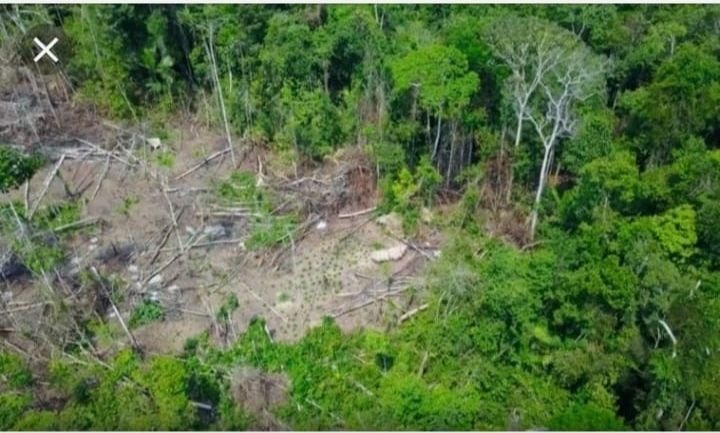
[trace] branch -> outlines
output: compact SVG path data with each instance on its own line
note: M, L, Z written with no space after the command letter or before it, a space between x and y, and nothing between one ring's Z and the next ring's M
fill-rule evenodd
M660 319L658 321L659 323L664 329L665 330L672 341L673 345L673 352L672 356L674 359L677 355L676 349L677 341L677 340L672 331L668 325L664 320Z
M31 220L39 205L42 200L46 194L52 181L57 174L66 156L64 153L55 165L52 170L46 178L44 182L43 188L38 198L31 208L27 216L27 220Z
M129 339L133 347L137 350L139 349L137 342L127 326L126 325L117 307L105 285L102 279L94 266L91 269L91 270L96 280L100 285L103 290L105 295L110 303L112 308L122 327Z

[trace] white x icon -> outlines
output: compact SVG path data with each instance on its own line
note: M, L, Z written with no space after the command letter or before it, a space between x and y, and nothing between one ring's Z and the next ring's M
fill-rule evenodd
M36 45L41 48L41 52L36 56L34 58L34 62L36 63L43 57L47 54L54 62L58 62L58 58L52 53L51 49L58 41L57 37L52 40L48 45L43 44L37 37L33 40Z

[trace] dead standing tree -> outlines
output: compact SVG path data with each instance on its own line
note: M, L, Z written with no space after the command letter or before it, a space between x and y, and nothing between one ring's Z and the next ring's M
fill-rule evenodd
M496 20L487 27L485 31L487 40L494 54L504 62L510 69L510 75L506 82L508 97L511 102L516 121L514 140L514 147L518 147L521 141L524 121L527 120L525 115L534 94L547 74L557 66L564 53L563 35L547 23L535 18L506 17Z
M605 66L604 61L593 54L589 49L579 43L575 48L565 53L558 63L540 82L542 92L538 92L536 110L530 105L523 115L533 126L543 146L543 157L530 222L530 239L534 237L538 219L539 206L558 142L563 138L571 136L575 133L578 119L574 109L577 104L599 94L602 89Z
M530 238L534 237L538 216L538 208L557 145L560 139L570 136L574 133L577 120L573 110L576 104L599 92L604 71L604 63L593 55L574 34L547 22L534 18L506 17L492 22L485 30L486 39L496 56L503 60L510 70L510 75L505 83L516 123L513 147L518 148L522 140L523 128L526 121L532 125L543 146L543 158L530 222ZM506 189L506 200L509 200L513 179L511 168Z
M552 70L557 67L574 38L552 24L536 18L509 16L492 21L484 30L485 39L495 55L504 62L510 70L510 74L505 83L505 93L515 118L514 149L518 148L522 140L523 128L531 102L540 88L543 81ZM512 166L508 165L507 181L504 186L504 200L507 205L510 201L514 177ZM501 161L507 158L503 137L501 137Z

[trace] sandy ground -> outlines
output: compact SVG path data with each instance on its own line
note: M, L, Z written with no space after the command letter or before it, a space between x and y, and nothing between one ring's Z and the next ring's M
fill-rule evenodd
M144 299L156 299L165 307L165 319L132 330L135 339L147 352L179 352L187 339L207 330L218 344L228 344L241 333L253 317L263 317L273 338L284 341L295 341L325 316L335 317L338 324L346 331L362 327L384 327L410 308L407 293L423 284L414 277L425 264L428 253L412 245L399 260L377 263L369 259L372 251L403 246L399 222L391 217L382 225L369 214L339 219L338 214L353 212L374 204L376 194L315 215L303 215L309 223L296 242L282 247L245 251L240 242L245 234L243 218L213 218L207 210L217 201L215 186L233 171L230 154L219 157L178 181L178 176L226 146L226 140L220 135L179 125L157 151L174 153L174 165L169 168L160 166L143 140L128 144L127 134L108 135L95 145L108 150L124 140L139 163L131 167L119 160L131 160L130 153L122 158L73 156L66 158L42 199L42 205L67 200L66 188L78 195L83 205L81 218L98 218L102 223L73 235L69 241L72 253L68 260L78 269L95 265L104 275L118 277L124 282L122 302L117 306L126 322L133 309ZM342 156L310 170L287 167L271 160L269 154L249 147L236 138L238 168L256 174L261 167L264 181L271 184L276 180L290 181L307 176L331 176ZM221 223L228 228L228 235L221 244L190 248L192 233ZM37 201L54 164L50 164L34 176L30 185L29 203ZM231 294L237 297L239 306L226 321L217 321L217 314ZM15 299L32 299L37 290L15 288ZM426 250L431 253L438 245L438 235L430 230L428 237L433 245ZM130 254L101 258L99 254L127 250ZM23 200L22 189L13 193L13 198ZM64 148L72 154L73 148L71 143ZM107 320L116 320L110 311Z

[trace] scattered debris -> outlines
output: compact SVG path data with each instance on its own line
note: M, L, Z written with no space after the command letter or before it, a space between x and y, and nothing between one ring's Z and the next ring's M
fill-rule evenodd
M222 225L212 225L208 226L204 226L203 233L205 237L212 241L224 238L228 236L229 234L225 227Z
M396 212L392 212L381 216L376 219L377 223L384 227L390 234L396 237L401 237L403 234L402 219Z
M394 247L378 250L372 252L370 257L374 262L379 263L390 261L396 261L403 257L406 252L408 248L406 244L402 244Z
M6 280L11 280L25 274L27 271L20 259L12 250L4 248L0 244L0 278Z
M150 290L157 290L161 288L163 282L163 278L161 274L158 274L154 276L147 282L147 288Z
M162 147L162 143L160 139L161 138L153 137L146 140L149 147L153 150L157 150L161 148Z

